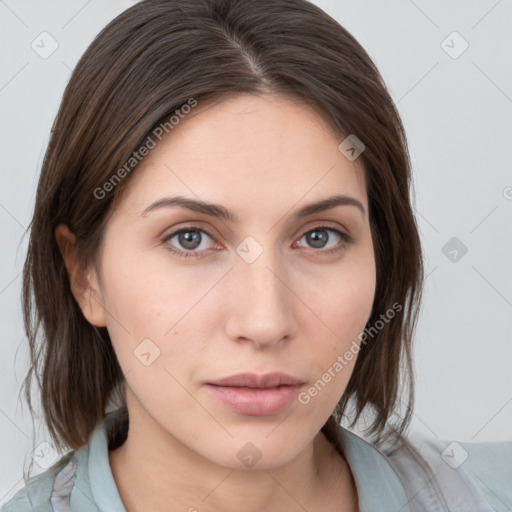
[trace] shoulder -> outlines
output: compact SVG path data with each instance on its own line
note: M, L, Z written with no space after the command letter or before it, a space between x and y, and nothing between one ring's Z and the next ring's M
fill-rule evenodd
M467 443L454 441L444 441L415 434L409 437L397 448L384 448L383 452L403 483L408 495L411 499L411 509L415 510L414 503L420 511L420 505L428 504L429 509L471 511L510 511L512 507L512 442Z
M462 455L465 459L463 466L483 494L496 511L508 511L512 510L512 441L502 442L464 443L465 442L456 443L454 449L458 443L463 450Z
M70 452L60 459L50 468L44 472L27 480L24 487L17 492L11 499L0 508L0 512L26 512L30 511L45 512L81 512L120 511L124 510L109 466L109 442L120 442L121 436L127 433L127 425L122 424L123 428L119 427L119 420L123 420L124 415L116 413L112 415L108 414L103 421L93 432L88 442L77 450Z
M24 487L17 491L13 497L1 507L0 512L25 512L37 510L39 512L51 512L58 510L52 506L57 504L62 495L66 493L70 485L72 486L74 482L74 473L77 466L72 452L58 460L53 466L42 473L33 477L26 481Z

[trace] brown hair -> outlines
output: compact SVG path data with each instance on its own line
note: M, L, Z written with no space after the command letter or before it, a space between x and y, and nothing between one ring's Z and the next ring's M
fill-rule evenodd
M144 0L125 11L104 28L80 59L66 88L42 166L23 277L23 310L32 363L24 382L26 399L33 414L30 394L33 375L38 379L45 422L56 446L76 449L85 444L115 399L124 405L123 376L106 329L96 327L87 322L72 294L68 275L54 235L56 226L64 222L76 237L76 248L82 266L94 263L107 220L130 176L126 176L99 200L94 192L114 175L161 122L193 97L199 104L243 93L257 94L276 93L299 98L329 119L339 134L355 134L367 147L360 156L366 175L371 231L375 249L377 282L372 314L366 326L372 326L397 303L403 306L369 343L363 343L346 391L322 431L339 450L338 425L350 402L356 406L352 426L367 407L374 412L369 430L380 441L390 418L402 401L407 406L394 431L401 437L410 420L414 396L411 346L422 292L423 268L420 240L410 201L411 169L405 133L398 112L374 63L352 35L322 10L304 0Z

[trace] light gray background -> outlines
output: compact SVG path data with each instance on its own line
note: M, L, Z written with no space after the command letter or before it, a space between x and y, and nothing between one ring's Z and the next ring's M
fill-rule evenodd
M416 339L417 394L413 428L445 440L481 441L512 440L511 329L512 288L510 267L512 238L510 228L512 218L511 131L512 117L511 0L461 1L381 1L318 0L314 1L350 31L366 49L379 68L400 111L408 134L414 171L417 215L426 256L426 284L424 304ZM20 241L31 216L39 171L51 126L70 72L92 39L109 20L135 2L125 1L73 0L0 0L0 45L1 167L0 212L1 241L0 292L1 355L0 450L0 503L9 499L20 486L24 456L31 454L31 421L25 407L18 405L18 392L27 368L27 347L22 326L20 303L21 272L26 249L26 239ZM58 42L58 49L45 60L30 47L44 30ZM455 236L469 249L467 253L453 262L443 252L444 245ZM458 52L463 42L452 35L442 43L455 30L470 44L467 50L455 59L445 51Z

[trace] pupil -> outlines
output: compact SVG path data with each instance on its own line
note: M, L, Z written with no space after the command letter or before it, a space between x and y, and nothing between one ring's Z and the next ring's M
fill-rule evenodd
M187 231L181 233L179 237L180 244L187 249L193 249L200 245L201 239L201 234L197 231Z
M317 248L319 247L323 247L325 244L327 240L327 234L325 230L315 230L311 232L310 233L310 242L312 246Z

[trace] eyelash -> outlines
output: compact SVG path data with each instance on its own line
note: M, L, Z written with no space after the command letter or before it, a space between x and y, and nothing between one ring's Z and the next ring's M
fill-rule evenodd
M211 239L215 241L215 237L206 229L195 226L187 226L187 227L179 229L164 237L161 241L161 243L166 245L166 249L172 253L180 257L199 257L202 251L182 251L174 249L167 242L178 234L189 231L199 231L207 234ZM337 234L341 238L342 242L332 248L324 250L320 249L313 251L323 254L330 254L338 252L344 249L348 245L353 244L353 239L350 235L330 226L320 225L306 231L300 236L299 240L303 238L306 235L317 230L322 230L331 231Z

